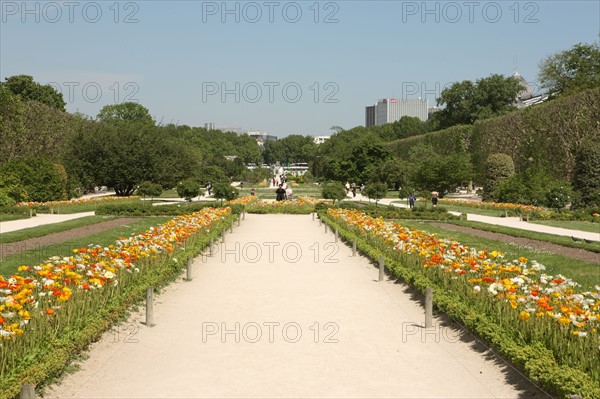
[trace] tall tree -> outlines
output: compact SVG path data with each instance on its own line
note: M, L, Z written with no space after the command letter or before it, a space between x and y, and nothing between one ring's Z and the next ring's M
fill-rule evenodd
M16 75L4 79L6 80L2 85L8 89L13 93L20 96L23 100L36 101L45 104L50 107L57 109L64 112L66 104L63 98L63 95L57 91L50 85L42 85L34 81L33 77L29 75Z
M555 96L562 95L567 95L590 88L600 86L600 48L598 43L590 44L584 44L580 43L575 45L570 49L549 56L542 60L540 64L539 79L543 87L548 89L551 94Z
M96 117L100 122L116 124L124 121L133 122L145 123L154 125L155 123L147 108L135 102L126 102L118 104L107 105L102 108Z

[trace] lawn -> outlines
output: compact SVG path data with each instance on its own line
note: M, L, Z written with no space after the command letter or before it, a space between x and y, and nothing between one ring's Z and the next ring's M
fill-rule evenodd
M15 231L7 233L0 233L0 243L10 243L44 236L50 234L64 231L79 227L81 227L115 219L115 217L107 216L90 216L88 217L80 218L63 222L39 226Z
M92 235L68 241L60 244L56 244L34 249L17 254L8 256L0 262L0 274L5 276L15 274L19 265L36 265L53 256L70 256L74 248L86 247L91 244L106 246L111 244L120 238L129 236L143 232L151 227L159 225L173 218L171 217L148 217L140 221Z
M29 215L23 214L0 214L0 222L4 222L16 220L27 219L29 218Z
M423 222L403 220L399 223L404 226L418 229L437 234L441 238L446 238L460 242L462 244L481 250L487 249L492 250L498 250L504 253L506 258L511 259L516 259L521 256L538 261L546 267L546 273L550 275L562 274L581 284L583 290L594 290L594 286L600 284L600 266L567 257L546 252L514 245L494 240L485 239L477 236L449 230L434 226L427 222Z

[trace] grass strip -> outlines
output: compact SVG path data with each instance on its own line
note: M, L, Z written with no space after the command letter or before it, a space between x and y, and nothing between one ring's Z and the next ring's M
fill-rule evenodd
M588 243L582 240L578 241L574 241L571 237L561 236L552 234L536 232L526 230L495 225L491 225L486 223L470 221L452 221L451 223L462 226L474 228L487 231L501 233L513 236L538 240L573 248L582 249L598 253L600 253L600 242L596 242Z
M11 243L44 236L55 233L66 231L71 229L95 224L115 219L115 217L97 216L88 216L63 222L28 228L6 233L0 233L0 243Z
M549 226L563 228L567 229L584 231L588 232L597 233L600 237L600 223L595 223L587 221L565 220L530 220L530 223L534 223Z

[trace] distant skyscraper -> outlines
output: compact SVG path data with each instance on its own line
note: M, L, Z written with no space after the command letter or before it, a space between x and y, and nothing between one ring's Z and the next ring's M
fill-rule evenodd
M423 121L427 121L428 117L428 105L427 100L417 99L403 99L387 98L378 101L373 107L374 109L375 118L374 125L380 126L400 120L401 117L405 116L416 117ZM367 107L366 114L370 112Z
M205 129L210 131L211 130L215 130L215 123L205 123Z
M369 106L365 107L365 126L367 127L374 126L375 124L375 110L376 106L374 104L373 106Z

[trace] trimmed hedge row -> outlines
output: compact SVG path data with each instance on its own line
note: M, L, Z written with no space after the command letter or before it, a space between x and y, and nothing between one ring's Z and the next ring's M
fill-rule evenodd
M528 378L557 397L568 398L575 394L585 398L600 398L600 388L596 382L583 372L572 367L558 364L552 352L539 342L528 344L518 339L518 331L509 331L495 322L493 316L484 313L472 307L457 295L436 283L426 276L417 259L394 250L390 246L375 238L358 234L343 222L335 220L324 212L319 212L319 217L333 228L337 228L341 237L347 241L356 240L358 249L375 262L383 255L387 266L393 275L423 293L427 287L432 287L434 291L433 299L435 306L455 320L461 323L488 343L513 364L523 371Z
M127 216L174 216L196 212L208 207L221 207L222 205L218 202L206 202L204 203L196 203L190 204L186 203L182 203L170 205L152 206L148 204L141 203L123 204L113 204L101 205L95 210L96 215ZM240 214L244 209L243 205L226 205L232 209L233 214Z

